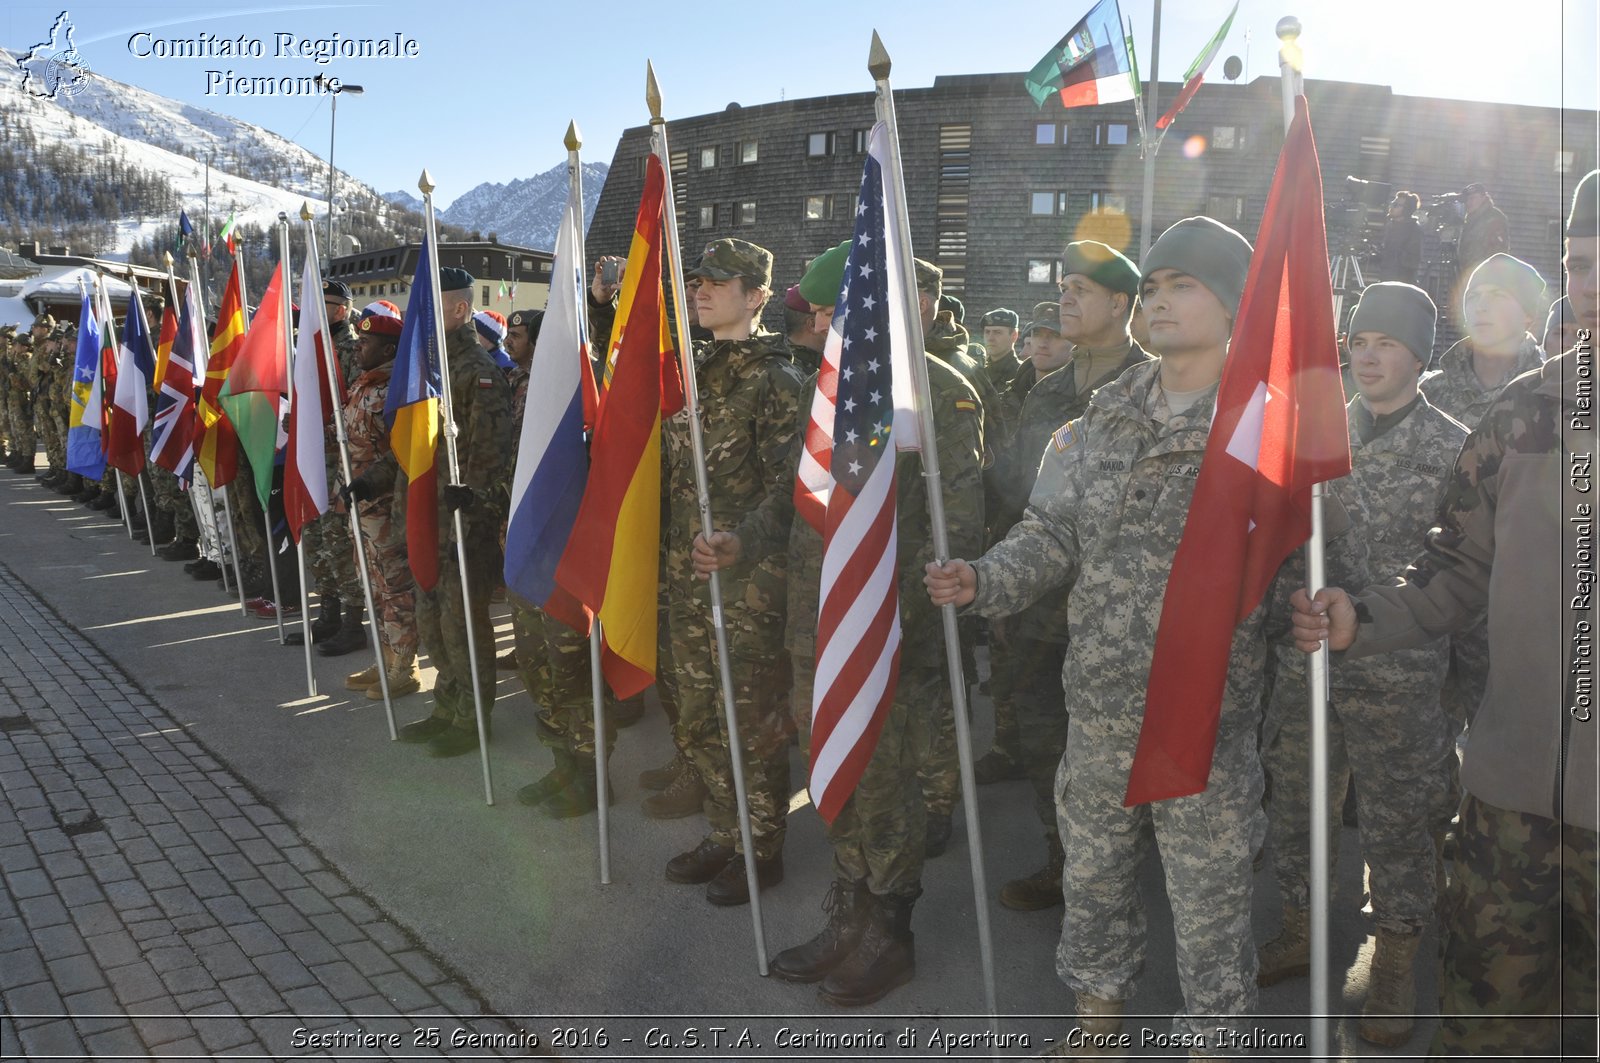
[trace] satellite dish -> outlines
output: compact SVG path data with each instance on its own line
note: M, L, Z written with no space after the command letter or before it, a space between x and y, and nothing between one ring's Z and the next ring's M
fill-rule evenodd
M1235 55L1231 55L1225 61L1223 71L1225 77L1230 81L1236 81L1242 72L1242 63L1239 57Z

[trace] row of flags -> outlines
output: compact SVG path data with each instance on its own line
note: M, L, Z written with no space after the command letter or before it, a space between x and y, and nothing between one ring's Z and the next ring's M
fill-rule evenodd
M173 253L180 257L196 238L196 231L185 210L180 210L177 235L174 240ZM218 233L217 238L222 241L230 258L237 252L234 235L236 227L236 212L231 212ZM213 247L208 233L201 235L196 249L201 257L210 257Z

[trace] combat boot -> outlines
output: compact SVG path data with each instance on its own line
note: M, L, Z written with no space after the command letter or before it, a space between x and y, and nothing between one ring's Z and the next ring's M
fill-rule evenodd
M676 752L672 760L662 767L641 772L638 781L641 788L656 791L666 790L683 772L692 770L687 758L682 752Z
M1026 778L1026 770L1019 761L999 749L992 749L974 764L974 775L976 783L980 786Z
M684 769L665 790L643 801L641 807L647 817L657 819L671 819L682 818L700 812L708 792L698 773L692 765L686 764Z
M75 495L82 491L84 486L81 475L65 471L56 486L57 492L66 495Z
M340 598L336 595L325 595L320 598L318 616L311 622L310 629L314 643L324 643L340 631L342 607Z
M1309 914L1305 909L1284 905L1280 934L1258 948L1259 968L1257 978L1258 985L1262 987L1270 986L1289 978L1304 976L1310 972Z
M516 798L519 803L529 807L540 805L567 787L572 780L576 767L574 759L565 749L551 749L554 765L552 770L534 782L521 787L516 793Z
M378 667L373 665L362 671L350 674L344 679L344 685L347 689L364 692L368 689L379 685Z
M596 810L598 803L595 760L592 756L588 757L568 755L571 771L567 785L552 795L540 805L540 810L547 816L557 819L575 818ZM614 794L607 780L608 803L614 800Z
M882 897L869 894L865 902L866 912L865 926L855 949L824 978L818 993L820 999L839 1006L852 1007L873 1003L913 978L915 971L914 938L910 924L915 897Z
M420 691L420 676L414 660L409 666L401 670L390 672L387 678L388 693L391 700ZM368 700L382 701L384 697L383 685L377 682L375 677L373 684L365 690Z
M1064 855L1060 839L1052 832L1046 836L1048 851L1047 863L1043 868L1029 876L1008 882L1002 889L999 896L1000 903L1007 908L1018 911L1034 911L1047 909L1063 904L1062 881Z
M184 539L175 539L170 543L158 548L156 552L159 557L168 561L191 561L199 558L198 544L192 540Z
M936 858L945 852L952 836L953 828L951 813L936 813L929 810L926 815L925 858Z
M1096 997L1085 993L1077 993L1075 1003L1079 1029L1081 1033L1080 1044L1075 1050L1077 1059L1125 1058L1129 1052L1121 1040L1124 1009L1124 1001Z
M790 982L808 984L822 980L855 950L864 931L871 897L864 882L837 880L831 885L821 906L829 918L823 930L809 941L783 951L776 956L771 966L771 973L780 979Z
M1421 938L1421 933L1397 934L1379 929L1370 966L1369 989L1358 1032L1362 1039L1377 1045L1393 1048L1405 1044L1412 1035L1416 1005L1414 962Z
M324 656L338 656L364 648L367 643L364 621L365 615L364 608L358 605L344 607L343 618L334 634L327 640L318 645L317 652Z

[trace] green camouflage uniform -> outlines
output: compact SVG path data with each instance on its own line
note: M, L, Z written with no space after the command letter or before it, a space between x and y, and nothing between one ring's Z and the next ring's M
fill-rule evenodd
M33 368L34 352L31 348L31 338L23 331L12 338L10 371L7 382L6 409L10 427L8 433L13 451L31 460L36 452L37 438L33 422L34 373Z
M317 592L321 597L338 596L347 606L358 607L364 598L355 565L355 556L348 515L331 509L308 526L303 537ZM339 324L330 323L343 386L347 392L361 371L356 360L358 337L350 319ZM330 497L344 481L342 464L336 432L330 420L325 432L326 475Z
M802 428L801 379L776 335L762 331L745 340L697 343L695 358L713 527L734 532L743 541L759 536L769 542L786 532L778 515L791 505L795 469L793 448ZM741 849L708 584L696 578L691 561L692 542L701 529L688 415L684 410L663 425L663 494L675 500L666 537L666 577L671 661L679 713L673 736L708 788L709 840ZM735 565L719 574L723 612L756 858L764 861L782 852L788 798L788 743L782 720L786 672L781 661L785 606L786 558L780 551Z
M904 453L896 459L896 546L901 632L899 675L895 696L874 751L856 791L826 831L833 849L836 878L866 883L873 895L913 899L920 894L925 851L925 805L918 774L934 752L953 713L941 615L930 603L922 583L924 566L935 559L922 462L915 453ZM980 550L983 536L982 417L973 388L958 372L931 355L927 359L949 545L953 555L962 556ZM805 750L810 753L816 630L821 579L822 537L806 520L795 519L789 535L790 607L784 636L795 670L794 706Z
M1137 878L1152 836L1159 843L1174 920L1186 1014L1175 1019L1175 1032L1212 1037L1217 1026L1245 1026L1256 1005L1256 953L1251 933L1252 860L1264 837L1263 778L1257 748L1266 642L1263 631L1273 592L1236 628L1207 790L1195 795L1125 809L1123 799L1144 715L1145 690L1168 574L1185 525L1213 414L1216 386L1184 412L1159 419L1149 413L1160 362L1138 365L1095 393L1084 416L1059 430L1048 445L1026 515L1007 537L976 563L977 591L972 610L987 616L1013 616L1035 602L1070 589L1069 644L1062 676L1073 725L1057 776L1057 819L1067 858L1063 875L1065 910L1057 956L1057 971L1074 992L1117 1001L1129 998L1145 956L1145 925ZM1329 500L1329 569L1336 572L1349 515Z
M1022 362L1013 349L997 359L986 359L984 366L986 375L998 394L1002 394L1010 388L1015 378L1022 367Z
M13 370L12 340L13 326L2 326L0 330L0 437L2 437L5 456L9 459L15 452L13 445L15 441L9 407L9 397L12 389L11 378Z
M1330 822L1335 824L1353 772L1358 805L1361 847L1370 875L1374 921L1384 931L1404 935L1419 933L1433 921L1435 898L1433 832L1453 817L1454 735L1437 697L1448 667L1448 642L1439 640L1419 648L1335 664L1331 671L1327 738ZM1359 396L1348 406L1353 469L1345 485L1361 501L1366 519L1354 532L1366 540L1375 573L1402 571L1432 525L1451 465L1468 433L1460 424L1421 399L1381 434ZM1301 911L1309 908L1310 788L1308 777L1310 730L1304 654L1291 646L1278 646L1276 675L1262 735L1263 763L1271 780L1269 827L1274 872L1284 904ZM1330 834L1330 867L1337 857L1338 831Z
M804 378L813 377L820 369L822 357L821 353L803 345L793 342L789 337L783 337L782 342L783 348L795 366L799 374Z
M376 491L370 500L356 504L375 612L374 619L389 676L407 675L417 656L418 637L415 613L416 588L407 557L405 522L395 519L394 504L399 465L390 445L384 407L393 367L392 361L360 373L350 385L343 408L353 476ZM364 603L364 595L354 601Z
M65 439L67 407L67 377L62 354L63 339L59 333L53 333L42 345L43 358L35 360L38 377L38 393L34 404L39 438L46 450L48 466L52 469L64 471L66 467Z
M461 513L464 541L457 545L453 516L441 497L449 478L446 441L442 425L435 461L441 493L439 505L439 579L432 591L418 588L415 620L422 644L437 671L433 715L450 719L457 728L476 730L468 625L472 626L485 718L494 705L496 676L494 631L489 619L489 598L499 578L502 563L497 539L509 506L509 481L504 467L514 445L511 430L511 394L503 372L479 345L475 326L469 321L446 335L453 417L459 429L457 445L461 483L473 490L473 505ZM458 548L465 551L472 612L464 614Z

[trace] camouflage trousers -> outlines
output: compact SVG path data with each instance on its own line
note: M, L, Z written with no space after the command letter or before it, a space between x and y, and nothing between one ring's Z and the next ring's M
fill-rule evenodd
M8 434L13 452L32 456L36 451L37 435L33 421L31 405L22 396L14 394L8 397L6 408L9 425Z
M518 651L519 672L535 706L539 741L549 749L562 750L590 762L596 757L590 639L541 611L517 604L512 607L514 631L526 631L526 652L520 644ZM605 732L607 759L615 747L616 729L612 712L617 702L606 692Z
M1177 944L1177 966L1186 1012L1174 1018L1173 1034L1204 1037L1207 1046L1220 1025L1242 1033L1257 1005L1257 955L1251 932L1252 861L1264 838L1263 781L1254 726L1220 734L1206 790L1200 794L1127 808L1123 800L1139 732L1139 719L1086 720L1079 714L1073 721L1056 783L1057 817L1066 858L1063 875L1065 910L1057 953L1057 973L1074 992L1117 1001L1130 998L1146 956L1146 919L1137 879L1153 840L1159 848Z
M1470 721L1484 695L1487 683L1490 657L1486 619L1471 628L1450 637L1450 666L1440 698L1448 715L1455 724L1454 734L1459 734Z
M322 598L339 597L348 606L359 607L364 599L356 567L355 552L348 513L331 508L307 527L303 534L309 570L312 574L316 591Z
M497 677L494 632L489 616L489 598L499 578L499 555L495 541L470 541L466 544L471 611L469 615L464 608L460 567L453 546L441 550L438 582L432 591L417 588L415 614L420 642L436 670L433 716L450 720L455 727L477 730L468 630L470 624L475 645L480 691L486 721L493 710Z
M265 520L257 491L254 471L241 453L238 460L237 475L227 488L232 511L233 525L242 564L247 564L251 571L246 574L247 585L253 578L265 584L266 593L271 593L271 560L267 547Z
M1063 700L1062 670L1067 647L1065 643L1051 643L1013 635L1015 704L1019 736L1018 759L1026 770L1034 795L1036 812L1045 828L1047 838L1058 840L1056 808L1056 777L1067 742L1069 719Z
M782 851L789 797L788 744L780 707L782 674L777 659L782 652L779 632L754 631L744 620L736 588L724 584L732 693L740 733L749 814L757 859L768 859ZM707 809L710 841L742 850L718 659L709 608L702 602L674 597L669 603L671 659L678 714L673 740L695 767L708 790Z
M938 731L938 718L952 714L947 676L937 669L901 670L895 696L873 753L856 790L825 831L833 850L835 875L843 881L864 882L875 896L914 899L920 895L926 844L926 811L916 773ZM803 747L809 760L815 668L812 658L793 656L795 710Z
M392 518L389 500L385 497L365 505L358 513L376 614L374 621L388 674L398 675L409 670L417 655L419 638L416 617L416 590L406 551L405 528L397 525ZM364 604L364 595L359 593L354 602Z
M41 409L42 403L36 406L38 436L45 449L49 468L65 470L66 464L65 431L65 421L53 413Z
M1431 1055L1596 1059L1596 956L1597 836L1594 832L1542 817L1500 809L1468 795L1459 818L1455 875L1442 911L1440 982L1440 1026Z
M173 521L176 538L191 541L198 540L199 529L188 494L181 490L176 475L162 467L152 463L147 466L150 476L151 488L154 496L152 502L158 508L170 514Z
M1330 692L1328 722L1329 823L1335 826L1353 773L1362 853L1369 869L1372 904L1377 927L1396 934L1416 934L1433 922L1436 897L1434 833L1442 830L1456 810L1450 794L1451 764L1456 759L1450 726L1434 697L1410 693L1334 687ZM1273 789L1268 811L1273 870L1285 904L1303 910L1309 905L1310 793L1309 771L1310 721L1305 676L1279 669L1263 732L1262 759ZM1329 835L1330 875L1337 861L1338 830Z
M1014 762L1020 762L1023 755L1015 698L1018 668L1025 663L1019 659L1015 647L1017 635L1013 632L1001 633L1005 621L991 620L989 624L988 654L989 666L989 693L994 707L995 729L991 748ZM1050 813L1053 820L1053 794Z
M924 750L917 770L927 813L934 815L949 816L961 795L961 785L954 715L953 710L940 715L931 741ZM964 670L970 691L973 672ZM941 675L948 674L941 668Z

